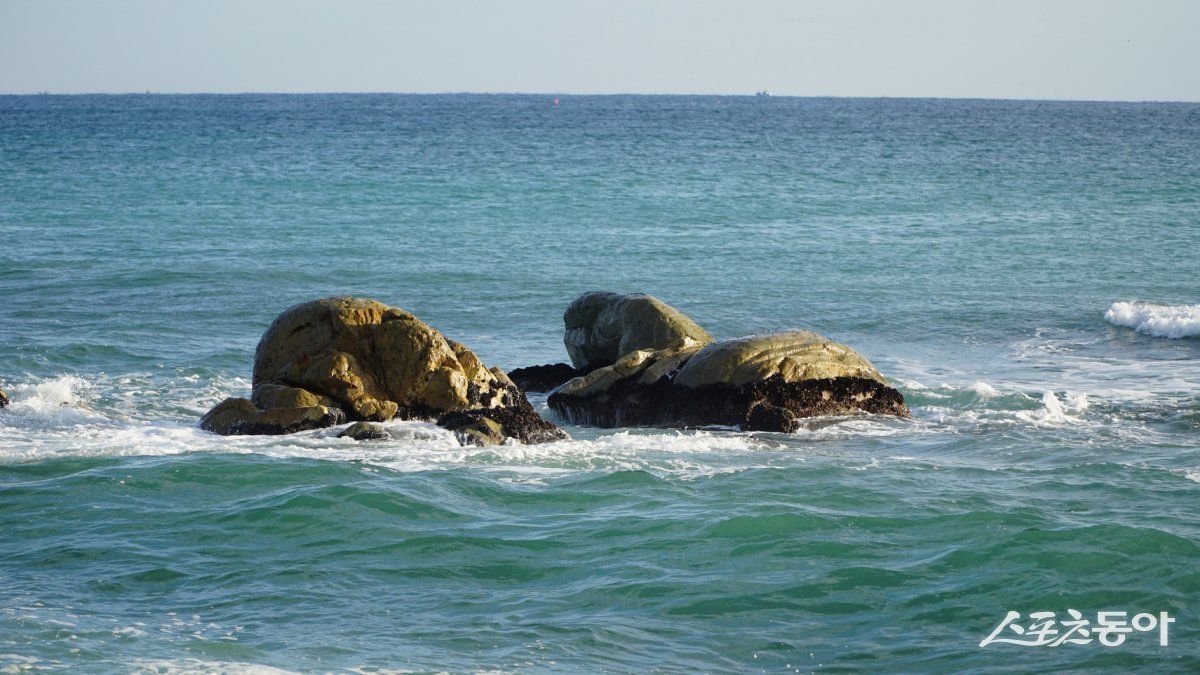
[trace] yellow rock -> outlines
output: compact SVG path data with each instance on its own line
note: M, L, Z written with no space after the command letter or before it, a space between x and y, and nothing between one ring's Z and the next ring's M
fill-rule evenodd
M671 372L701 349L701 345L691 338L683 338L671 347L659 350L638 350L627 353L613 365L597 369L583 376L577 377L565 383L555 391L566 395L583 396L606 391L614 385L641 373L638 384L650 384Z
M785 381L794 382L822 378L847 377L870 378L886 385L885 379L868 360L846 345L834 342L808 331L790 331L722 341L708 345L690 358L675 376L674 383L691 387L719 383L738 385L766 379L778 373Z
M484 407L504 401L510 382L487 369L469 349L449 339L408 312L365 298L333 297L297 305L283 312L264 333L255 354L254 391L264 391L263 401L276 400L267 396L296 396L296 402L311 402L300 394L291 394L268 386L302 390L318 398L326 397L351 412L354 417L370 420L390 420L400 409L438 413Z
M321 405L329 407L337 404L327 396L319 396L304 389L277 384L263 383L253 389L251 400L259 409L297 407L309 407Z
M257 407L249 400L244 398L230 398L221 402L206 414L200 421L200 428L222 435L242 434L247 435L285 434L331 426L345 421L345 415L340 409L321 406L272 408L264 410Z
M676 345L685 337L705 345L714 339L690 318L678 310L652 296L641 294L624 295L610 292L597 291L583 294L570 304L564 314L565 333L564 343L574 368L606 366L615 363L625 355L636 350L658 351Z

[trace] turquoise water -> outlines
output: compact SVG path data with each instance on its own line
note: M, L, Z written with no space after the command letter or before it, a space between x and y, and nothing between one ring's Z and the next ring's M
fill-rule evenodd
M1200 104L677 97L454 96L0 96L0 385L14 402L0 416L0 669L175 672L316 671L726 672L1200 669L1200 288ZM327 430L286 437L220 438L196 429L198 416L226 396L247 394L255 344L271 320L289 305L327 295L356 294L406 308L503 369L563 360L561 312L575 295L593 289L651 293L686 312L719 338L804 327L856 347L908 398L914 419L816 420L796 434L568 428L573 440L548 445L463 448L432 424L393 423L394 441L355 443ZM1103 610L1174 617L1164 646L1157 629L1131 633L1121 646L981 644L1011 611L1067 614L1073 608L1095 623Z

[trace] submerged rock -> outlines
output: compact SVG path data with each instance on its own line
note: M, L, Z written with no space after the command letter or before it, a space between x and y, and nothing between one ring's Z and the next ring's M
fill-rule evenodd
M338 438L351 438L358 441L377 440L383 440L391 438L384 428L377 424L359 421L353 424L338 434Z
M511 439L527 444L545 443L568 438L567 434L555 425L541 418L530 404L509 407L451 412L439 418L436 424L454 432L463 445L471 444L479 446L500 445Z
M346 422L346 413L339 408L322 406L288 407L261 409L247 398L227 398L203 416L199 424L202 429L223 435L280 435L332 426Z
M499 368L487 369L476 355L407 312L368 299L333 297L300 304L285 310L268 328L256 348L251 399L232 399L222 402L202 419L201 427L220 434L287 433L352 421L384 421L392 419L436 420L447 413L480 410L527 409L536 417L523 394Z
M651 296L642 294L623 295L611 292L596 291L582 294L570 304L564 314L565 331L564 342L569 358L575 368L588 371L613 364L624 355L637 350L657 350L666 348L686 338L705 345L714 339L690 318L678 310Z
M549 405L558 415L575 423L606 427L635 426L729 426L747 430L791 432L797 429L803 417L867 413L906 416L910 415L903 398L866 359L852 349L804 330L723 341L703 346L686 342L667 349L634 351L613 364L566 383L549 397Z

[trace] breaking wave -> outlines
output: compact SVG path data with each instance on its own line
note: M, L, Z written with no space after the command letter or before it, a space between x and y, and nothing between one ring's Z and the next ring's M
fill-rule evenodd
M1178 339L1183 338L1200 336L1200 304L1192 305L1162 305L1139 302L1122 302L1114 302L1104 315L1105 320L1114 325L1132 328L1138 332L1152 336Z

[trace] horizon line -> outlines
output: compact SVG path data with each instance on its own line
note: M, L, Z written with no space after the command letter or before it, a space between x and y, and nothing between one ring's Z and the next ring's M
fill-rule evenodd
M856 95L778 94L765 90L749 93L655 93L633 92L582 93L574 92L470 91L421 92L417 91L249 91L100 91L56 92L47 90L28 92L0 91L0 96L61 96L310 96L367 95L416 96L529 96L562 97L680 97L837 99L995 101L1102 103L1130 103L1141 104L1152 103L1189 104L1200 103L1200 100L1168 99L1047 98L988 96Z

